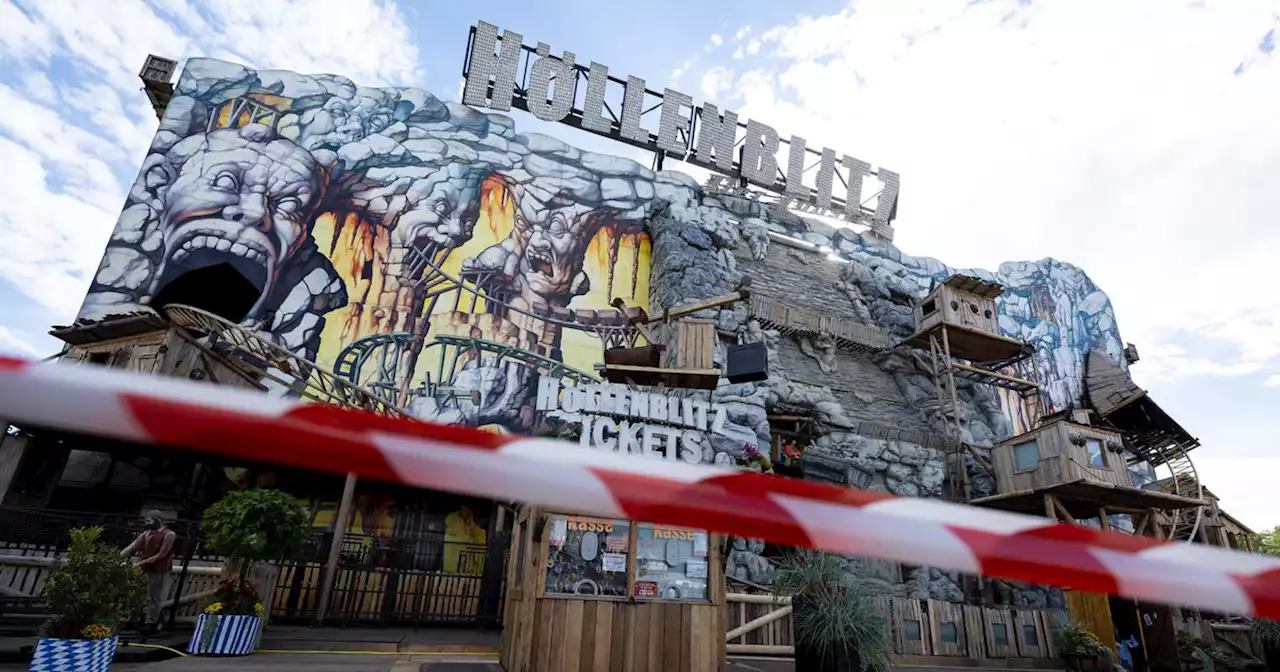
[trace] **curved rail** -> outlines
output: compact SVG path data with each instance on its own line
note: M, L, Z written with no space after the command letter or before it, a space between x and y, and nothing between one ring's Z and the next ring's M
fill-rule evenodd
M162 310L172 324L210 337L206 346L216 351L223 349L230 350L227 362L252 376L271 380L306 398L322 403L363 410L396 417L408 417L405 411L355 383L341 377L313 362L298 356L242 327L209 312L186 305L170 304Z
M1203 499L1203 490L1194 465L1184 448L1180 444L1172 443L1159 450L1164 464L1171 472L1170 484L1167 489L1174 494L1195 499ZM1174 510L1171 514L1171 525L1168 539L1172 541L1184 541L1189 543L1195 541L1203 522L1205 506L1201 505L1191 508Z

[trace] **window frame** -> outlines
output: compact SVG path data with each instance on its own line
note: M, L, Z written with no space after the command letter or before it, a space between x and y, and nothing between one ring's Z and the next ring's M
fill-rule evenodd
M1013 474L1032 472L1038 470L1043 459L1043 455L1039 449L1039 436L1013 445L1011 448L1013 467ZM1018 448L1029 444L1034 445L1036 453L1036 462L1032 467L1019 468L1018 452Z
M1084 445L1086 461L1089 467L1098 467L1106 469L1111 469L1107 459L1105 443L1102 439L1094 437L1086 436ZM1099 463L1093 462L1090 450L1092 445L1096 445L1098 449Z
M545 517L546 525L537 550L539 565L535 572L537 581L536 592L538 598L592 601L638 604L709 605L717 604L712 598L713 592L714 563L720 563L718 541L714 533L704 529L682 528L707 535L707 559L706 597L694 599L665 599L660 596L652 597L639 597L635 596L638 554L638 533L640 524L680 527L630 519L613 519L549 510L537 514ZM596 595L579 595L547 591L547 578L551 549L550 529L553 519L558 516L569 517L594 518L627 523L629 525L626 574L627 584L626 596Z

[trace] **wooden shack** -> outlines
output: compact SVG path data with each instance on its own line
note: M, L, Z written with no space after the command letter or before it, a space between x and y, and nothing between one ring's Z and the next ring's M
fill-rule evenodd
M1071 421L1062 416L1041 426L1000 443L991 449L991 462L996 478L998 494L973 500L971 504L1052 517L1073 523L1078 519L1098 518L1107 530L1107 512L1139 513L1145 515L1148 511L1186 509L1205 506L1206 502L1200 499L1133 487L1131 480L1123 436L1116 431Z
M996 300L1005 291L1001 285L970 276L955 274L927 294L914 308L915 332L904 342L915 347L928 349L931 337L944 339L947 355L975 362L996 362L1020 357L1028 347L1024 342L1001 335Z
M714 672L725 662L724 585L719 534L634 521L603 519L551 512L524 505L520 510L512 537L500 661L507 672L557 672L582 669L619 671L662 670Z

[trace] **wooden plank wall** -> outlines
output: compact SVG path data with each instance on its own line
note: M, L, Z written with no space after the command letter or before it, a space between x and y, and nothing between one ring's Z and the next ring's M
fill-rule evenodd
M891 609L896 651L903 654L914 655L927 655L931 653L929 643L931 639L927 620L924 613L923 603L919 600L909 599L894 599L891 603ZM918 636L911 637L917 633L907 631L908 622L912 622L918 626L919 631Z
M1014 630L1010 637L1016 638L1017 649L1020 656L1026 658L1035 658L1048 657L1049 647L1049 634L1041 618L1040 612L1030 611L1013 612Z
M1012 611L995 608L984 608L986 624L985 632L989 657L994 658L1018 657L1018 650L1016 641L1017 633ZM997 639L997 633L1001 631L1002 625L1005 636L1001 639Z
M933 655L942 656L952 656L963 657L968 655L966 626L964 605L933 601L929 601L927 605L930 640ZM944 625L955 629L956 641L952 642L943 641L942 633Z
M695 369L702 370L714 368L713 355L716 338L715 322L711 320L687 318L679 321L675 365L679 369Z
M794 646L793 623L792 616L788 615L751 631L734 640L734 644L776 646ZM725 631L727 632L755 619L777 610L779 607L775 605L738 602L726 602L724 619Z
M964 624L966 633L966 642L967 658L982 659L988 657L987 634L987 622L983 607L972 605L963 605Z
M1110 609L1109 599L1107 595L1066 589L1065 593L1070 617L1084 626L1086 630L1096 635L1101 643L1115 651L1116 647L1113 622Z
M545 598L537 600L537 612L532 624L533 632L530 660L517 662L512 671L537 672L714 672L719 669L716 638L723 640L724 629L720 625L719 607L709 604L625 602L619 601Z

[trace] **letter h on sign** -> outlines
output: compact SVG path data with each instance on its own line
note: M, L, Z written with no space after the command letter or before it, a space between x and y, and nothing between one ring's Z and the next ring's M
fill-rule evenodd
M481 20L477 25L470 55L462 102L469 106L487 107L501 111L510 110L514 92L519 60L522 49L522 35L504 29L501 46L501 53L496 53L498 48L498 28ZM488 88L492 80L493 86L492 103L488 101Z

